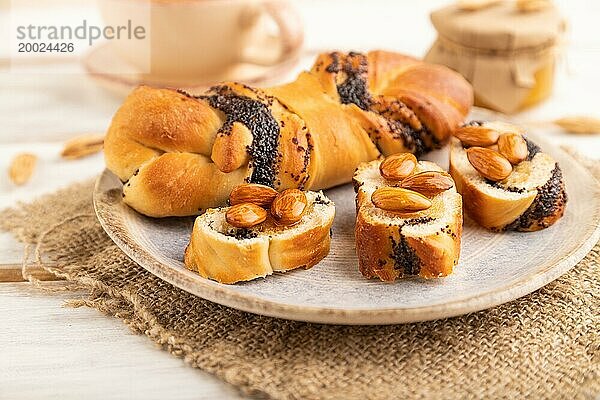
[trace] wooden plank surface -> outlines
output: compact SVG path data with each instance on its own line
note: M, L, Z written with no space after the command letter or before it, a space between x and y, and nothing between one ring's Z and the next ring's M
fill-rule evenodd
M18 400L23 399L134 399L241 399L240 394L232 387L223 383L211 375L185 365L183 361L161 350L145 336L135 335L117 319L105 316L93 309L63 307L64 300L81 296L76 293L45 293L27 283L0 283L0 314L3 320L0 338L0 399ZM60 281L51 285L62 285Z
M0 283L11 282L21 282L25 281L22 272L22 266L24 254L24 245L16 240L10 233L0 232ZM57 280L55 276L47 272L40 267L34 266L28 266L26 271L36 279L44 281Z
M181 361L158 349L146 337L134 335L117 319L104 316L95 310L62 308L62 302L74 294L44 294L23 283L0 283L0 311L2 318L0 333L0 399L164 399L239 399L236 391L209 375L185 366ZM100 89L84 74L14 74L0 73L0 118L3 122L0 138L0 208L13 205L17 201L28 201L42 194L98 174L103 168L102 156L98 155L76 161L64 162L58 155L66 138L82 132L105 130L121 99ZM377 48L396 49L421 56L436 37L428 17L429 11L449 1L443 0L422 2L374 1L366 7L359 1L302 1L298 2L306 27L308 49L352 49L361 50ZM596 17L600 8L600 2L556 0L571 25L566 57L569 63L568 75L562 65L559 69L555 95L544 104L516 117L525 120L546 120L570 114L598 115L596 95L600 89L600 80L595 79L600 61L600 43ZM12 157L22 150L40 155L39 165L29 185L18 187L10 182L5 172ZM597 136L574 136L554 131L547 134L557 143L573 145L585 154L597 158L600 153L600 141ZM21 263L22 247L0 234L0 263L14 266ZM346 22L344 29L331 30L331 14ZM352 28L370 20L369 33ZM301 67L309 67L313 61L311 56ZM392 26L398 34L389 35Z
M8 283L23 282L27 280L23 276L21 264L2 264L0 267L0 283ZM56 276L48 272L40 267L32 266L27 269L28 274L34 278L41 281L50 281L59 280Z

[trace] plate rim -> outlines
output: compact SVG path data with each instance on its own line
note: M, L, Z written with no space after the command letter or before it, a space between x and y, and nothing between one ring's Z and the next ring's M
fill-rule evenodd
M176 269L159 261L147 250L133 239L127 229L119 232L104 219L103 213L111 209L98 199L102 193L100 187L103 181L114 174L106 168L97 179L94 186L93 203L96 216L104 230L111 239L124 253L150 273L185 291L212 302L244 311L266 316L315 323L353 325L381 325L419 322L453 317L487 309L509 302L529 294L553 281L568 271L586 256L600 238L600 210L595 215L595 219L590 225L586 240L582 241L577 248L556 263L547 268L523 277L518 281L466 298L442 304L419 307L401 308L388 307L379 309L345 309L326 307L291 305L267 299L260 299L252 295L233 290L231 285L220 284L202 277L186 269ZM530 135L546 149L561 153L572 160L575 168L584 173L596 183L594 192L589 197L600 204L600 182L570 154L559 147L548 143L545 139L539 140L539 135ZM165 273L165 269L172 271L174 276ZM125 217L119 213L118 217L122 222Z

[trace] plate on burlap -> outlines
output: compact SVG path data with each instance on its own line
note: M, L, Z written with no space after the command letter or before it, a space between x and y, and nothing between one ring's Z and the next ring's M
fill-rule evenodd
M332 247L329 255L312 269L275 274L266 278L233 285L224 285L201 277L185 268L182 259L192 228L193 218L152 219L137 213L122 202L122 184L116 176L106 170L98 179L94 194L94 205L100 222L108 234L126 254L153 274L178 287L208 300L245 311L282 318L323 323L350 324L385 324L414 322L455 316L492 307L528 294L562 275L584 257L600 238L600 187L590 173L569 155L536 135L530 134L531 138L558 161L563 172L569 199L564 217L553 226L540 232L528 233L511 232L493 233L480 227L465 216L460 263L451 276L435 280L407 279L392 283L364 279L358 269L354 245L354 228L355 216L354 193L350 184L325 191L336 204L336 216L333 227ZM440 150L426 157L447 168L447 150Z

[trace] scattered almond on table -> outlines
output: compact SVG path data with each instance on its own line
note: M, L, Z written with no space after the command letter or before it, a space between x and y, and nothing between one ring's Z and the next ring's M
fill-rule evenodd
M72 138L66 142L61 154L62 157L68 159L78 159L98 152L102 150L104 142L104 135L98 134L87 134Z
M9 168L9 176L12 182L18 185L22 185L29 181L35 169L37 162L37 156L33 154L26 153L19 154L13 159Z
M483 9L499 3L503 0L458 0L457 3L458 8L465 11L475 11Z
M548 8L551 4L550 0L516 0L516 8L521 12L533 12L542 10Z
M570 116L568 117L561 118L553 121L554 124L560 127L567 132L571 133L582 134L595 134L600 133L600 118L596 118L587 116Z

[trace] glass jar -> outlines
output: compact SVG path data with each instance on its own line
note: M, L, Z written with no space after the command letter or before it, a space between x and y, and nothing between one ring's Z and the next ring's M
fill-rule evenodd
M524 13L517 10L513 2L500 2L492 6L476 11L463 11L455 4L433 12L430 18L438 32L437 39L425 57L426 61L442 64L454 69L463 74L473 84L476 105L507 113L513 113L535 105L546 99L552 94L556 59L559 49L560 40L566 24L554 6L533 12Z

